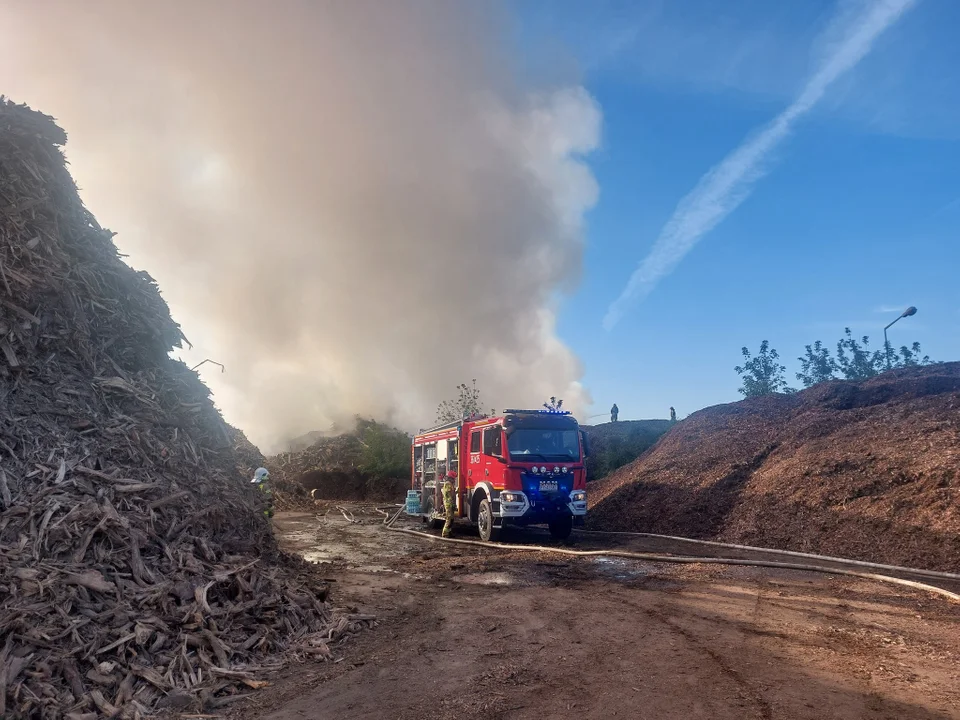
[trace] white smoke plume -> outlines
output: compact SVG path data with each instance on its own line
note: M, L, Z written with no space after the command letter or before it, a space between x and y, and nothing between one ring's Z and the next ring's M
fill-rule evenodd
M794 101L769 124L744 142L701 178L693 190L682 199L651 250L631 276L620 296L610 305L603 321L604 328L610 330L617 324L630 305L644 299L662 278L671 273L702 237L734 211L749 195L754 185L764 174L769 157L788 136L797 121L812 110L835 81L853 68L870 52L876 39L914 5L917 0L863 0L854 8L846 4L828 32L829 44L816 71L812 74Z
M67 155L87 205L104 225L118 232L117 243L135 265L152 273L196 349L187 359L213 358L227 367L223 375L211 364L204 373L226 415L268 451L289 437L364 414L414 428L432 423L438 402L455 394L455 385L475 378L487 406L538 405L554 394L577 410L587 403L578 360L554 333L555 302L578 281L582 251L581 218L596 201L598 188L583 158L599 144L601 113L580 85L532 87L520 83L495 4L417 0L332 2L224 0L131 3L120 0L13 0L0 7L0 92L55 116L68 133Z

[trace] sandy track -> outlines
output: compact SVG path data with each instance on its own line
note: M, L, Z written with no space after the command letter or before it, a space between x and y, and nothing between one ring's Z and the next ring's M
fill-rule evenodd
M955 605L922 593L851 579L765 569L659 565L618 559L583 559L435 546L407 536L383 533L373 516L358 515L368 524L350 525L336 512L319 521L311 515L280 514L276 524L284 545L330 565L335 602L378 614L383 623L340 651L345 659L334 665L300 665L285 672L245 706L235 708L234 718L281 720L312 718L643 718L647 719L734 718L960 718L960 613Z

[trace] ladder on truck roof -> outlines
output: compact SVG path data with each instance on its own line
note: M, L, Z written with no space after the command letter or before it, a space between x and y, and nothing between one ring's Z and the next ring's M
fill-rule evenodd
M490 415L482 414L475 414L458 420L446 422L430 428L420 430L417 434L417 436L440 431L447 429L451 429L455 427L461 427L463 423L481 420L490 417Z
M462 426L463 421L461 420L447 422L430 428L420 430L417 434L417 436Z

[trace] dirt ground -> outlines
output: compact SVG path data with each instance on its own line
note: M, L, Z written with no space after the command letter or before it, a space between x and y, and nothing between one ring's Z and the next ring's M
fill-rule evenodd
M913 719L960 718L960 605L922 592L858 579L762 568L659 564L615 558L577 558L446 545L383 530L374 512L351 508L359 523L348 523L335 508L325 515L282 513L274 521L283 546L319 563L332 582L334 603L378 616L380 625L337 649L336 663L296 665L269 679L270 685L231 710L234 720L473 718L596 718L679 719L803 718L813 720L865 718ZM508 541L543 544L545 533L516 530ZM598 539L582 534L573 544L588 548ZM459 537L475 537L470 528L461 527Z

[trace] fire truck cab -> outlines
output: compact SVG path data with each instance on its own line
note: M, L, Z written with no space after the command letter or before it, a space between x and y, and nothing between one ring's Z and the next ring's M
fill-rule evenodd
M412 489L421 493L421 519L437 526L444 521L441 485L448 471L455 474L456 516L477 525L482 541L496 541L505 525L547 524L554 538L567 539L575 523L582 524L587 508L585 459L589 453L585 435L569 412L554 410L506 410L502 415L472 418L431 428L415 436L412 448Z

